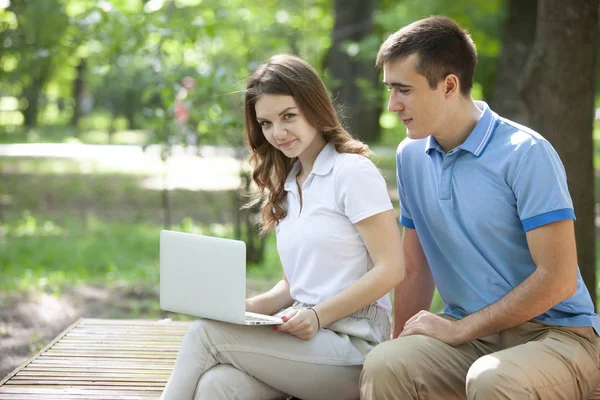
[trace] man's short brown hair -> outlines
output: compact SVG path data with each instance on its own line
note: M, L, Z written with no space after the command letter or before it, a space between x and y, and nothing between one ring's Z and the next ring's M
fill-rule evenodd
M438 16L433 16L412 23L389 36L381 46L377 55L376 64L378 68L383 68L384 64L408 57L413 54L417 54L419 59L416 65L417 72L425 77L433 90L448 74L455 74L460 80L461 93L465 96L469 95L473 84L473 77L477 59L476 47L469 33L461 28L456 22L449 18Z

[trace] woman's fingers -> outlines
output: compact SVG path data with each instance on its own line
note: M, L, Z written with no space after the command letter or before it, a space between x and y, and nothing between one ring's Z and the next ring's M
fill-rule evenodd
M294 310L294 312L283 317L284 323L275 329L284 332L288 333L303 340L307 340L313 337L316 332L316 326L313 326L315 321L312 321L312 312L309 310L304 309L300 310Z

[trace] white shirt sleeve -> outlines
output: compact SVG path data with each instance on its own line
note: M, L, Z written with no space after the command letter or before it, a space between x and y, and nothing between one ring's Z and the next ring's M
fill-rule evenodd
M337 203L343 212L353 224L376 214L393 209L392 204L387 189L386 183L383 177L371 160L365 157L353 154L349 154L344 158L335 178L335 193Z

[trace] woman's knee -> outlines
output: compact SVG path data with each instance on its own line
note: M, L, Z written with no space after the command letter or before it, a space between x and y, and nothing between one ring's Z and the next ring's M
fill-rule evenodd
M223 329L224 324L220 322L207 319L199 319L192 322L188 328L187 333L189 335L191 335L197 338L200 337L209 337L210 335Z
M235 400L263 398L263 394L257 386L256 380L242 371L228 364L218 364L204 373L197 384L195 396L195 400Z
M215 322L207 319L196 319L198 320L194 320L190 325L189 324L188 331L194 332L203 331L211 327L211 323Z
M224 364L220 364L211 368L203 374L198 382L195 396L195 400L206 399L225 400L233 399L230 397L231 393L231 385L235 385L234 379L231 369L235 368Z

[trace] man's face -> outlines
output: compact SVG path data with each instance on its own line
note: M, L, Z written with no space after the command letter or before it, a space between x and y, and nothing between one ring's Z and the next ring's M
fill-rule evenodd
M439 132L444 119L444 85L441 81L436 89L431 89L426 78L415 71L418 58L416 53L402 59L393 60L384 64L384 83L390 91L388 110L397 114L407 128L407 136L412 139L420 139Z

